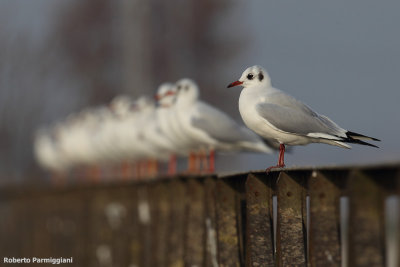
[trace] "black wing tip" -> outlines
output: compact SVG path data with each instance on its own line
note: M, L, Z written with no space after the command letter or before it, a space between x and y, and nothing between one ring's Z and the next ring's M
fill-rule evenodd
M357 144L364 145L372 147L379 148L379 147L373 144L361 140L359 139L363 138L374 141L382 141L378 139L353 132L349 131L345 133L347 134L345 135L348 137L343 140L344 142Z
M346 134L348 138L353 139L355 138L353 137L360 137L369 139L373 141L380 141L382 140L372 137L368 136L353 132L349 131L347 131Z
M359 144L370 146L375 148L379 148L381 147L365 142Z
M372 147L379 148L379 147L373 144L371 144L367 142L362 141L357 139L348 139L350 140L346 140L345 142L357 144L364 145Z

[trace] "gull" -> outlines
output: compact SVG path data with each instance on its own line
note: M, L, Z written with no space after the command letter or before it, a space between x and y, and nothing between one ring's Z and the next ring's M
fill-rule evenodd
M174 122L170 120L176 120L174 116L171 115L175 103L176 97L176 87L172 83L166 82L158 86L155 98L157 102L156 115L157 126L158 126L161 133L164 137L162 141L165 145L165 149L167 149L170 153L170 157L168 169L168 174L172 175L176 173L177 165L177 154L180 156L185 156L188 154L179 139L172 129Z
M36 131L35 135L33 151L34 151L35 158L41 167L46 170L51 172L52 177L55 182L65 176L67 172L71 165L71 163L60 148L60 147L56 139L57 138L55 130L51 130L46 128L41 128ZM58 127L62 127L60 125L56 125L57 128L53 128L58 130Z
M305 104L286 93L276 88L272 87L270 78L266 70L260 66L256 65L246 69L238 80L228 85L228 88L236 86L243 86L239 99L239 110L243 120L247 127L251 129L262 137L276 140L280 145L280 150L278 164L267 169L267 172L274 168L280 168L285 167L284 160L285 145L305 145L311 143L323 143L350 149L352 147L345 143L352 143L376 147L375 145L368 143L362 140L366 140L381 141L375 138L356 133L342 128L326 116L318 114Z
M143 96L136 101L135 103L138 116L134 124L135 139L134 142L137 153L139 155L139 159L146 159L147 161L148 171L147 176L151 176L158 173L158 161L167 162L171 153L170 149L172 149L170 145L170 140L164 136L158 123L156 104L152 98Z
M155 97L158 101L157 116L158 123L162 132L172 143L175 149L175 153L171 155L170 160L169 173L173 175L176 171L176 156L184 157L188 157L188 172L194 172L196 168L196 157L192 150L193 142L185 133L178 119L178 107L176 106L177 88L174 84L168 83L164 83L159 86Z
M210 172L214 172L214 151L238 151L242 150L266 153L273 151L256 135L244 126L240 126L231 118L226 114L218 109L200 100L199 99L199 89L197 85L193 80L185 78L176 82L178 93L176 102L177 112L177 118L181 127L186 135L191 141L193 150L207 150L210 154Z
M98 158L100 154L97 151L98 147L94 145L95 136L99 133L99 127L100 123L99 118L99 110L102 108L86 108L77 114L73 114L67 118L67 120L63 122L63 126L58 132L59 145L73 165L73 167L83 171L82 175L84 175L93 180L98 180L100 177L101 171L98 165Z

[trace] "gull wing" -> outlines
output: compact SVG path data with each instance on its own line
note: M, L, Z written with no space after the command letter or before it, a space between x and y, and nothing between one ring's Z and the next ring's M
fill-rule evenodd
M244 127L237 124L233 119L223 112L207 104L202 102L198 102L196 108L197 114L192 118L191 122L192 126L198 128L205 132L211 137L221 142L232 143L244 141L255 142L259 141L259 138L253 133L249 130Z
M265 101L256 105L256 112L278 130L288 133L318 138L323 138L327 139L340 140L344 137L346 137L346 130L343 129L327 117L319 114L311 110L308 106L283 92L279 91L267 96Z

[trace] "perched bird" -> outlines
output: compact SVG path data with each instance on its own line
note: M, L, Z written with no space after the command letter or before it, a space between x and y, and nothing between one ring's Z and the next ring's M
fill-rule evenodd
M168 169L168 174L172 175L176 173L177 167L177 155L183 157L188 156L189 152L179 138L174 132L173 126L174 126L176 119L174 115L174 107L176 99L176 87L171 83L166 82L160 85L157 90L155 97L157 101L156 118L158 126L162 134L166 140L162 141L167 145L166 148L171 152L170 157Z
M226 114L214 107L206 103L199 100L199 90L197 84L193 81L189 79L181 79L176 84L178 92L176 101L177 113L177 118L182 129L185 134L191 141L193 150L202 150L210 153L210 172L214 172L214 150L223 151L250 151L268 153L272 151L259 137L243 126L238 125L235 121Z
M375 145L368 143L362 140L366 140L381 141L377 139L343 129L330 119L313 111L311 108L281 90L272 87L270 78L266 70L260 66L255 65L246 69L238 80L228 85L228 88L240 85L244 87L240 94L239 103L239 110L243 120L247 126L262 137L276 140L280 145L280 150L278 164L267 169L267 172L274 168L285 167L284 160L285 145L305 145L311 143L323 143L337 146L345 148L351 148L347 143L352 143L376 147Z
M37 161L42 168L52 173L53 177L61 175L66 173L71 164L69 160L61 149L56 139L57 138L56 134L52 131L46 128L41 128L36 131L34 139L34 154ZM57 129L62 126L57 125Z

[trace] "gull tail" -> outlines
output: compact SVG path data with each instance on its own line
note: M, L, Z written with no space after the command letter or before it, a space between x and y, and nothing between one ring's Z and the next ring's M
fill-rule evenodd
M363 140L380 141L382 141L376 138L370 137L364 135L349 131L347 131L346 134L347 138L344 138L343 142L349 143L353 143L363 145L379 148L378 146L362 141Z

